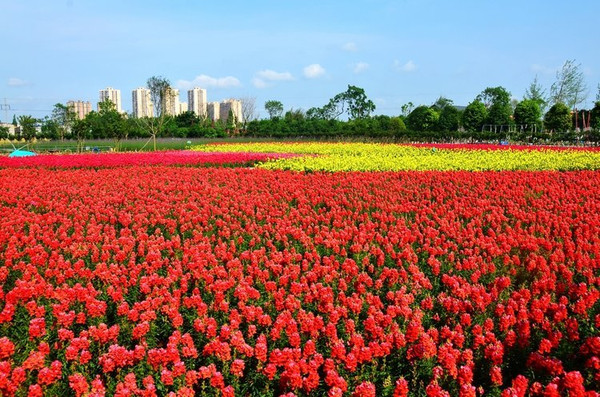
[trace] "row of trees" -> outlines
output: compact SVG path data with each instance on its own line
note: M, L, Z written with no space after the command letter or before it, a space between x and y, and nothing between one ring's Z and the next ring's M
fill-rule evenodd
M409 102L402 106L399 116L372 115L376 107L362 88L349 85L346 91L337 94L321 107L314 107L307 110L291 109L285 112L283 103L276 100L267 101L264 106L270 118L258 120L254 119L255 103L253 97L242 100L243 123L239 123L232 115L224 122L216 122L189 112L174 116L168 115L167 104L172 94L169 80L154 76L146 81L156 113L155 117L135 118L119 113L110 100L99 104L99 110L91 112L82 120L78 120L73 112L64 104L56 104L51 116L39 121L30 116L20 116L17 121L20 126L17 137L29 140L39 137L54 139L74 139L81 148L85 139L114 139L117 147L123 138L148 138L156 145L156 137L222 137L236 134L261 137L280 137L363 136L418 140L496 140L509 139L522 141L549 140L582 140L599 141L600 119L600 84L597 93L595 106L589 110L576 108L587 98L587 90L580 65L569 59L558 72L548 94L535 77L521 101L512 98L511 93L501 86L486 88L465 107L455 106L451 99L440 97L433 104L416 106ZM7 131L0 129L0 137L7 137Z

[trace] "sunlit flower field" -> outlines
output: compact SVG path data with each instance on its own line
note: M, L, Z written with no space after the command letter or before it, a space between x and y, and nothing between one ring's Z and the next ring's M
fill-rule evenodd
M0 160L0 396L194 396L595 396L600 388L600 184L598 151L542 148L411 146L313 143L214 145L198 148L212 153L98 154L92 157L61 156ZM296 153L302 156L276 159L275 153Z

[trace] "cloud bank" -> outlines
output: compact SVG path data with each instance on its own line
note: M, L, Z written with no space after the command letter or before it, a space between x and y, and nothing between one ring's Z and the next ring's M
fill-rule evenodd
M202 74L202 75L197 76L192 80L177 80L177 87L181 89L190 89L197 86L203 88L228 88L237 87L241 86L240 80L232 76L221 77L217 78Z
M307 66L303 69L303 73L306 78L311 79L317 78L323 76L325 73L325 69L319 64L312 64Z

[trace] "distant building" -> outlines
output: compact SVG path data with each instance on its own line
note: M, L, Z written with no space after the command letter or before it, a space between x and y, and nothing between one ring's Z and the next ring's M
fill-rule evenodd
M189 108L188 107L188 103L186 102L180 102L179 107L179 114L181 114L187 112Z
M179 114L180 110L179 93L179 89L169 88L169 93L165 99L165 114L172 115L170 116L175 116Z
M111 87L107 87L106 89L99 91L99 102L103 102L107 99L113 102L115 105L116 110L120 113L122 113L121 98L121 94L120 90ZM99 111L99 106L98 109Z
M75 113L78 119L81 120L85 118L87 114L91 112L92 110L92 106L90 102L88 101L85 102L80 100L76 101L71 100L67 102L67 106L71 111Z
M140 87L132 91L132 107L133 117L139 118L144 117L154 117L154 112L153 105L151 99L150 90L144 87Z
M229 113L231 110L236 122L242 122L242 105L240 100L234 99L229 99L221 102L220 105L220 119L226 122L228 121Z
M16 131L18 127L14 125L11 123L0 123L0 127L3 127L8 129L8 132L9 136L15 135Z
M194 87L194 88L188 91L188 98L189 110L193 112L200 117L207 117L207 94L206 90L198 87Z
M218 102L211 102L207 104L207 116L210 120L215 121L219 120L220 114L220 103Z

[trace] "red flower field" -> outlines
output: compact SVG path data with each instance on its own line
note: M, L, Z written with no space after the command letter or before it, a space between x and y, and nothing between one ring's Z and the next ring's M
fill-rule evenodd
M207 168L132 165L128 167L59 169L37 168L0 168L0 395L139 395L260 395L401 396L414 395L593 396L600 387L600 176L598 172L499 172L299 173L253 169Z
M46 154L27 157L14 157L0 156L0 167L49 167L64 168L87 167L108 167L138 165L202 165L206 166L217 165L250 165L270 159L292 157L296 155L281 153L277 154L261 153L208 153L189 151L157 151L155 152L121 153L105 153L99 154L89 153L65 155L61 154Z

